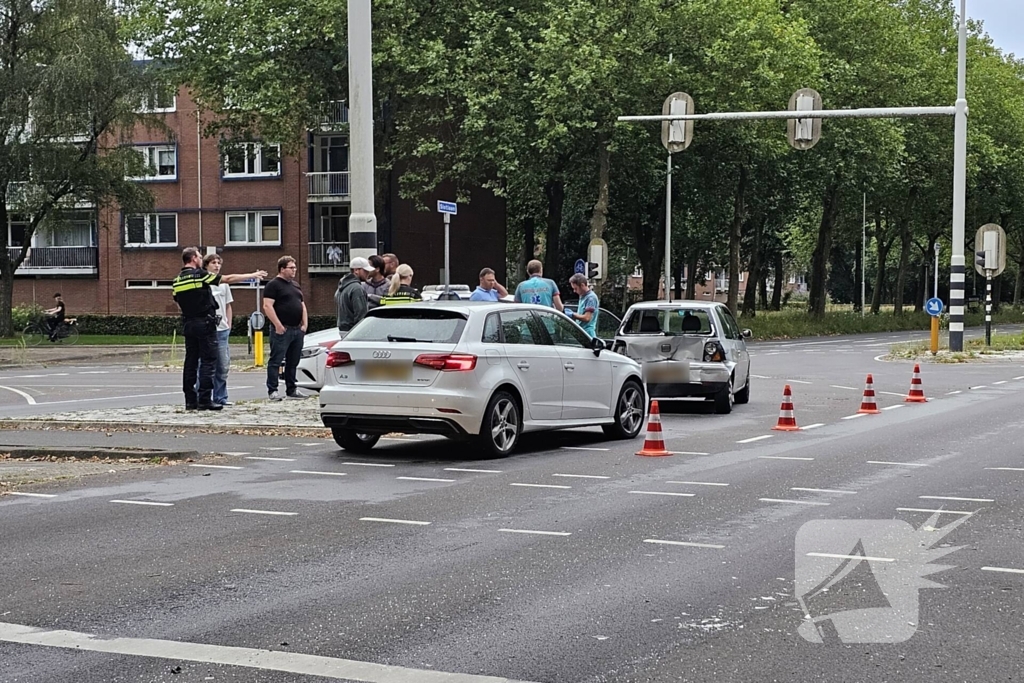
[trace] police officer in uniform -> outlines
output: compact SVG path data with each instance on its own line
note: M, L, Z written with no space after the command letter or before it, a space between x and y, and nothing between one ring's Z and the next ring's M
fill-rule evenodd
M221 283L230 284L254 278L265 279L267 272L260 270L246 274L221 275L208 272L202 268L202 254L196 246L183 249L182 258L184 266L172 283L173 297L181 309L185 343L185 356L183 374L183 390L185 398L186 410L221 410L222 406L212 402L213 377L218 354L217 331L218 316L216 302L210 287ZM197 371L199 376L198 396L196 390ZM200 373L200 359L203 360Z

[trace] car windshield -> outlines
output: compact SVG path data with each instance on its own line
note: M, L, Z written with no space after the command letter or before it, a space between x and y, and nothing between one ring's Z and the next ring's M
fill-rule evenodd
M713 328L706 309L698 309L681 307L676 308L641 309L634 310L622 332L629 335L636 334L656 334L677 335L685 334L706 335L712 334Z
M413 309L406 306L375 310L349 332L344 341L390 342L394 343L413 342L444 343L457 343L461 337L466 324L466 318L457 311Z

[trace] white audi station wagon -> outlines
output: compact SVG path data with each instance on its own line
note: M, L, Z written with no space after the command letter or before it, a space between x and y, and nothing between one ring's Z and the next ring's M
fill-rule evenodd
M612 438L634 439L642 428L647 407L640 367L635 361L605 349L602 340L590 338L577 324L552 309L528 304L442 301L375 308L327 355L325 383L320 393L321 418L341 447L352 452L368 452L386 432L437 434L479 442L483 457L502 457L512 452L524 432L598 425Z

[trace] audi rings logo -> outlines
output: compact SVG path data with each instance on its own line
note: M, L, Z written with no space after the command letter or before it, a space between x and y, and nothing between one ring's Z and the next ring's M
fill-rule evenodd
M384 350L380 350L372 352L372 357L375 359L386 359L391 357L391 352Z

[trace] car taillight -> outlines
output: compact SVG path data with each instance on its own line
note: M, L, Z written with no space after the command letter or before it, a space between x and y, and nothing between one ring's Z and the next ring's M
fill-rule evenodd
M724 351L718 343L714 342L707 342L704 347L704 362L717 362L724 361L725 357Z
M421 354L414 359L414 364L432 368L441 371L470 371L475 368L477 357L471 354Z
M342 351L330 351L327 356L326 363L326 367L331 368L349 365L354 363L354 362L349 353Z

